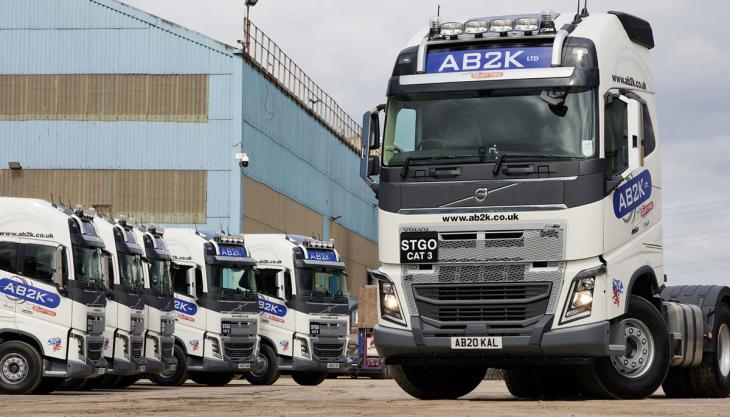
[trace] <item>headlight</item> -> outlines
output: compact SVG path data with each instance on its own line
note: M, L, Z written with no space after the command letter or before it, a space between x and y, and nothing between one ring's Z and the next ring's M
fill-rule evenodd
M381 317L386 320L392 321L405 326L405 321L401 310L400 305L394 285L388 282L380 281L380 295Z
M210 341L211 345L211 350L214 356L218 358L222 358L222 356L220 348L220 344L218 340L214 338L209 338L208 340Z
M569 295L568 304L564 316L566 322L571 321L590 316L592 308L593 299L595 284L595 277L589 277L585 278L578 278L573 281L572 288Z
M311 353L310 353L307 340L304 338L297 338L296 340L300 341L299 342L301 354L304 357L308 359L311 358Z

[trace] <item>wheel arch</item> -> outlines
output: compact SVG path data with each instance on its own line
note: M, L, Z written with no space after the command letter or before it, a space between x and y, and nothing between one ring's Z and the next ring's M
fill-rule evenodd
M39 354L42 358L45 356L43 346L37 337L29 333L20 330L14 329L0 329L0 341L4 342L9 341L19 341L26 342L37 350Z
M174 338L174 343L182 349L186 356L188 355L187 347L186 345L180 337L176 336Z
M630 296L635 295L647 300L660 311L662 311L662 300L658 296L660 289L659 282L654 269L648 266L643 266L633 274L629 282L627 296L627 300ZM628 302L624 304L626 309L628 308Z

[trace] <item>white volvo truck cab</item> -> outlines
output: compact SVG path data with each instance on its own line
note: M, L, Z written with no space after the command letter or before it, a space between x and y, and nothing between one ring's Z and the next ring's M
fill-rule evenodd
M171 374L176 371L177 362L173 354L174 348L174 335L176 315L174 308L174 295L172 283L171 267L172 263L168 248L164 240L164 228L157 226L151 225L147 227L135 227L134 232L137 240L143 248L145 265L144 273L145 279L145 358L147 358L147 370L148 374L165 373Z
M419 399L456 398L469 393L480 383L488 367L504 368L508 389L517 397L529 398L589 395L614 398L645 398L662 386L669 396L727 396L730 389L730 292L723 286L665 287L662 229L662 186L659 131L650 53L655 44L650 23L622 12L590 13L585 9L577 15L548 12L441 23L437 18L400 53L387 89L388 103L364 115L361 174L379 198L379 255L382 266L371 274L379 281L380 322L374 329L375 343L402 389ZM379 134L379 112L385 111L384 138Z
M67 378L86 378L104 373L107 365L103 355L103 336L106 301L103 284L103 257L104 243L98 236L92 222L93 213L81 209L74 212L40 200L0 197L0 394L46 393L55 389Z
M269 385L274 383L282 373L289 374L299 385L318 385L330 374L347 372L351 366L347 359L347 349L349 338L349 301L346 280L346 267L335 249L333 241L325 242L306 237L280 234L272 235L252 235L246 235L246 242L252 257L257 260L256 283L259 294L259 310L261 314L261 341L259 365L246 376L250 383L258 385Z
M124 388L135 382L146 369L145 346L145 326L144 267L143 260L144 252L134 233L134 220L123 218L116 220L96 216L93 221L96 231L105 243L107 268L110 272L107 291L106 318L106 325L104 333L104 355L108 365L105 377L87 381L84 389L101 388Z
M253 268L257 265L249 255L242 236L236 236L179 229L168 229L165 234L165 242L168 246L172 261L172 278L175 295L174 306L176 314L174 357L178 361L174 372L165 372L152 375L150 379L162 385L181 385L189 377L196 383L212 386L221 386L231 381L235 375L243 373L254 367L258 356L258 300Z

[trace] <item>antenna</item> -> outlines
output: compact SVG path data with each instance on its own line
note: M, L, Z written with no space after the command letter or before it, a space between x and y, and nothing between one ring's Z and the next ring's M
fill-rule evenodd
M437 17L440 17L441 6L439 3L437 6Z
M588 9L587 8L587 4L588 0L585 0L584 5L584 7L581 13L581 16L584 17L588 17L589 15Z
M582 21L581 8L581 0L578 0L577 9L575 16L574 15L573 25L577 25L578 24Z
M57 205L55 204L53 195L51 192L51 204L53 208L57 208Z

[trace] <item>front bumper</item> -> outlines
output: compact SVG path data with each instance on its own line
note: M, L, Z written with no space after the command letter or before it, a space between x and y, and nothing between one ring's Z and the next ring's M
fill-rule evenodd
M468 362L473 364L476 358L485 364L498 364L508 362L529 363L530 360L539 361L555 359L561 362L580 362L590 358L604 357L610 355L611 325L608 321L565 329L549 330L551 320L546 320L544 326L535 327L531 334L518 336L502 336L502 350L452 350L450 336L425 336L421 330L419 317L412 317L413 330L398 329L376 325L374 329L375 344L378 351L388 364L396 364L413 360L436 359L452 362ZM471 332L467 331L463 334L454 334L453 336L479 337L500 335L477 331Z
M352 369L352 364L344 357L340 359L332 360L322 360L317 358L311 359L299 358L295 357L292 361L292 371L304 371L309 372L314 371L318 372L339 373L345 373Z

